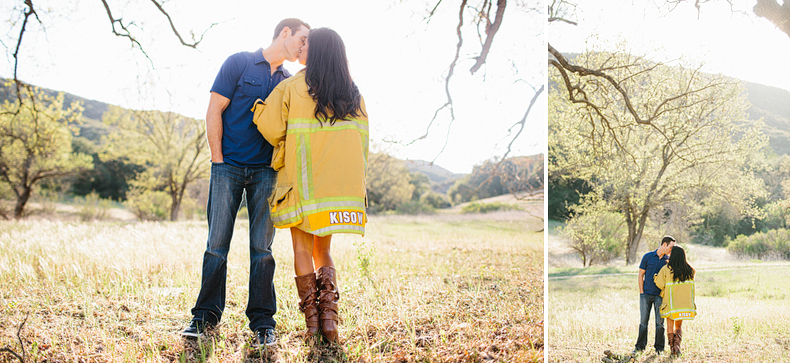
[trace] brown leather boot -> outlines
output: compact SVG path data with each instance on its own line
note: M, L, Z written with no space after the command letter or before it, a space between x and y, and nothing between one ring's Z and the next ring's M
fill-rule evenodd
M338 331L338 309L339 293L337 289L336 278L336 269L332 266L325 266L320 268L316 271L319 294L319 321L321 330L324 336L328 341L337 343L339 342Z
M667 344L670 349L670 355L675 355L674 342L674 333L672 332L667 332Z
M318 293L317 282L315 272L301 276L296 276L295 278L298 294L300 300L298 304L300 310L305 316L308 338L319 333Z
M676 355L679 356L681 355L681 347L680 349L682 338L682 330L680 329L676 329L674 333L675 333L675 336L673 344L673 348L675 352Z

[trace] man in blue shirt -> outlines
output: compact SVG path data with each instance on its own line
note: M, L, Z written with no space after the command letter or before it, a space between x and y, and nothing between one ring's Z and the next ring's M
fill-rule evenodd
M654 312L656 329L655 334L655 342L654 346L658 354L662 352L665 344L664 337L664 329L663 320L660 316L660 307L662 303L662 299L660 295L661 291L654 283L654 277L667 262L669 253L677 241L671 236L664 236L659 247L659 248L644 255L639 266L638 281L638 285L640 293L640 322L638 339L635 346L635 352L644 351L647 344L647 340L648 326L651 308Z
M250 110L257 99L265 99L278 83L291 75L281 66L285 60L296 61L309 33L309 25L298 19L285 19L276 26L272 43L266 48L251 52L241 52L228 57L217 74L212 88L206 119L207 137L212 160L207 213L209 230L206 250L203 259L201 289L192 312L193 318L189 326L181 334L185 337L200 338L205 330L218 324L224 310L226 290L227 258L236 216L244 194L246 196L249 219L250 259L249 297L246 311L250 328L256 335L256 344L269 346L276 344L275 329L276 298L273 281L275 265L271 250L275 230L270 219L267 200L275 186L276 173L270 166L273 147L260 135L252 120L253 114Z

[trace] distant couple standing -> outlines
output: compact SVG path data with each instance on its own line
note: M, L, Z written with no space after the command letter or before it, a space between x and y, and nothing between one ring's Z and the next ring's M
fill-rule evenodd
M643 257L639 266L638 283L640 294L640 322L638 339L635 346L635 352L643 352L647 344L648 324L651 310L655 311L655 341L654 346L658 354L665 349L663 318L667 323L667 343L673 356L681 355L682 327L683 320L693 320L696 315L694 269L687 261L685 250L676 243L675 237L665 236L656 250L646 253Z
M219 324L225 306L227 259L236 216L245 191L249 218L250 260L249 295L246 311L250 328L255 334L255 347L276 345L275 327L276 298L273 280L275 264L271 248L275 228L290 228L294 253L295 280L300 301L299 309L304 313L308 335L320 334L331 342L338 342L338 309L339 295L336 273L330 253L331 234L339 232L365 234L365 177L368 152L368 124L364 101L350 75L343 41L335 31L327 28L311 29L307 23L292 18L283 20L275 28L273 40L267 48L232 55L222 65L212 87L206 122L212 162L207 210L208 238L203 260L201 288L194 307L190 324L180 335L187 337L200 337L207 329ZM281 66L285 60L298 61L307 67L293 77Z

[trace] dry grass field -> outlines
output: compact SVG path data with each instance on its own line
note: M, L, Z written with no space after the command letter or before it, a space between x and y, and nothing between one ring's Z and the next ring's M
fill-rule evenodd
M635 359L636 363L689 362L790 362L790 295L786 283L790 278L790 263L778 261L752 261L740 260L730 255L722 248L693 245L685 245L690 261L697 270L696 283L698 315L695 320L684 323L683 355L679 358L671 358L665 353L657 356L653 349L654 322L651 316L647 351ZM606 349L618 354L632 353L636 339L639 322L639 297L636 282L638 265L624 266L624 261L616 261L608 265L580 269L581 261L574 265L572 256L566 255L562 239L552 234L551 229L548 238L549 268L547 322L548 328L547 362L601 362Z
M201 342L182 340L177 333L188 323L200 282L200 267L207 231L205 222L153 223L98 222L88 223L36 220L0 223L0 350L0 362L19 362L13 354L24 354L25 362L333 362L534 362L543 360L543 245L542 222L524 211L478 215L442 214L431 216L372 216L365 237L338 235L333 241L333 256L338 269L341 292L341 346L307 343L302 339L303 319L297 310L289 232L278 230L273 247L278 266L275 277L278 298L277 331L279 342L273 350L257 351L249 347L252 337L244 311L247 297L248 257L248 227L245 220L237 223L228 263L227 304L222 323ZM542 210L542 202L536 202L534 210Z

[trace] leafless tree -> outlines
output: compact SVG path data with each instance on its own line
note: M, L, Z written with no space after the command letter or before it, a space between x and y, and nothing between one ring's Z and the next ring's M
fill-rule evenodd
M37 22L46 29L47 24L44 23L38 13L39 10L33 0L18 0L18 4L14 5L13 12L17 13L21 20L18 33L12 56L14 60L13 81L15 82L17 94L20 94L19 89L23 84L18 77L20 51L24 49L24 43L25 35L28 30L28 24L33 21ZM127 39L131 44L133 48L137 48L141 52L150 60L145 50L142 45L138 40L138 35L135 31L134 20L125 20L121 17L114 16L111 5L105 0L100 0L101 4L105 10L110 24L110 28L113 34L119 37ZM185 40L175 25L172 18L169 13L164 7L164 2L154 0L150 0L152 5L157 8L169 25L173 34L179 41L181 45L192 48L196 48L207 31L216 24L211 24L199 37L192 33L191 40ZM138 26L137 31L140 31Z
M462 0L457 4L458 14L458 21L456 27L456 34L457 40L455 53L444 78L445 103L436 109L428 125L424 134L411 143L427 138L435 121L443 110L449 112L450 119L448 133L456 119L450 83L454 75L461 56L461 50L464 44L464 36L461 29L469 22L477 28L479 36L479 50L475 51L474 63L469 70L471 74L477 73L486 62L492 46L506 15L508 0L480 0L476 1ZM496 174L501 175L506 172L503 163L511 153L514 143L523 132L527 124L527 119L535 103L545 89L545 85L541 84L538 88L533 87L534 93L528 103L523 117L512 124L508 131L509 142L507 148L498 165ZM510 0L511 6L526 9L526 11L538 11L536 7L532 7L527 1L516 1ZM442 0L438 0L426 18L431 18L442 4ZM442 148L437 155L437 159L444 150L449 140L448 135ZM471 21L464 18L466 14L473 14Z
M476 14L470 22L478 29L478 33L482 29L485 36L480 38L480 47L474 58L475 62L469 70L471 74L475 74L485 64L495 38L505 18L505 10L508 2L504 0L481 0L474 4L470 4L468 0L462 0L458 5L458 20L456 28L457 41L455 54L447 70L447 74L444 78L446 100L444 104L437 109L426 129L426 133L416 140L421 140L427 137L433 124L442 110L448 110L450 114L450 125L455 121L454 107L450 84L461 56L461 52L464 42L464 37L461 31L467 21L463 16L467 13ZM524 117L511 126L510 131L517 130L508 147L509 154L513 141L518 138L526 123L526 119L536 100L543 91L545 86L541 85L536 91L529 103ZM427 16L429 21L443 1L439 0ZM510 1L521 7L528 7L524 1Z

